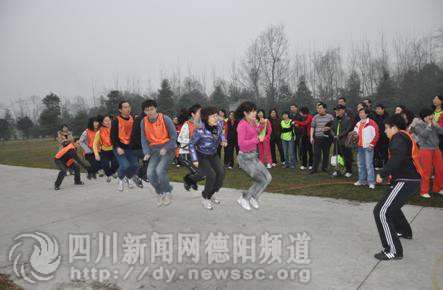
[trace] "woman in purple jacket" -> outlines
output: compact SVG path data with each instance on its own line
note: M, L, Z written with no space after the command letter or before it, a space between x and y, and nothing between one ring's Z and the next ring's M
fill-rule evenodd
M219 204L220 202L216 199L214 195L222 187L225 174L223 166L217 153L217 149L220 144L225 147L227 144L223 133L224 123L223 121L219 121L218 114L218 109L214 107L206 107L201 110L201 126L194 131L188 146L190 152L191 160L201 173L206 176L206 181L204 189L202 193L202 203L203 207L209 210L212 210L214 204Z

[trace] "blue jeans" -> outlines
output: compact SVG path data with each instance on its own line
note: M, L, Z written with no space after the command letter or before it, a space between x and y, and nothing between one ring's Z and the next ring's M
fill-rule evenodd
M133 177L136 171L138 170L139 166L137 158L134 154L131 149L124 149L125 153L123 155L119 155L116 150L115 148L114 151L114 155L115 155L117 159L119 164L118 171L118 178L120 179L124 179L122 178L127 177L128 179Z
M373 159L374 155L374 150L372 149L365 148L359 147L357 152L358 164L359 182L363 184L375 185L375 175Z
M169 178L167 174L168 168L172 161L175 157L175 150L168 150L166 154L162 157L159 153L159 150L155 150L150 157L147 172L148 179L151 184L154 188L157 194L161 194L169 192L173 189L169 181Z
M294 167L295 165L295 151L294 147L295 143L294 141L288 141L282 140L282 144L284 155L285 161L285 165L288 166Z

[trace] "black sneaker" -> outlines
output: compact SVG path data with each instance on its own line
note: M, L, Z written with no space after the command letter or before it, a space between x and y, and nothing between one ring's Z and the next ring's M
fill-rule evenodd
M375 254L374 257L379 260L400 260L404 257L402 255L398 254L386 253L383 251L380 252Z
M142 188L143 188L143 183L141 179L139 177L135 176L134 175L133 180L134 182L137 187Z
M73 184L78 185L84 185L84 182L82 181L78 181L80 182L76 182Z
M399 233L397 233L397 235L399 238L410 239L408 240L412 239L412 235L406 235Z
M87 175L87 179L90 180L92 179L92 173L88 173Z
M55 185L54 188L54 190L60 190L60 186Z

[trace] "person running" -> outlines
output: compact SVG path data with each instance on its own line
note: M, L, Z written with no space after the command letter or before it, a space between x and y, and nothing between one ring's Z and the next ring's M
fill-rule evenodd
M227 123L227 127L225 136L226 138L227 143L227 147L225 149L224 163L226 168L231 170L234 166L234 150L237 156L239 152L239 150L237 138L237 127L238 123L236 119L233 111L230 112L229 113L229 117Z
M97 177L97 173L101 167L99 161L96 160L93 149L93 145L96 134L100 127L100 123L96 117L91 117L93 118L89 118L88 123L87 129L81 134L79 141L81 146L83 150L83 155L90 165L91 169L87 176L88 179L94 178L95 180Z
M259 197L272 180L272 177L267 168L262 164L258 158L257 149L257 145L264 140L265 136L259 136L258 129L258 125L256 119L256 105L251 102L247 101L240 104L235 113L237 120L240 120L237 129L240 151L237 158L241 169L245 171L252 179L253 183L247 191L242 193L242 196L237 201L242 208L249 211L252 207L258 210L259 206Z
M271 124L268 119L265 118L265 114L264 110L259 110L257 113L257 118L259 126L258 131L259 129L259 135L263 135L264 137L263 141L259 142L258 147L258 149L260 160L263 164L267 166L268 169L272 168L272 159L270 149L270 137L272 133L272 128Z
M420 148L420 157L423 174L421 180L421 185L420 196L424 198L430 198L429 192L430 186L430 181L433 169L434 169L434 178L432 190L433 192L443 194L443 157L439 148L439 134L443 134L443 128L438 123L434 121L434 114L432 110L425 108L420 111L420 119L416 118L417 121L413 121L412 133L414 133L417 138L417 142Z
M219 146L226 147L227 145L224 133L224 121L219 119L217 112L217 108L213 107L206 107L201 110L201 117L202 123L200 127L196 128L190 140L189 145L190 157L195 166L206 176L206 180L204 189L202 192L202 204L205 209L212 210L214 204L220 204L220 201L216 199L215 195L222 187L225 175L225 171L218 155L217 150Z
M302 107L300 110L300 114L304 121L293 121L294 125L299 127L301 131L300 151L301 155L302 163L300 167L301 170L305 170L307 169L312 170L313 160L313 149L310 140L311 125L313 117L309 113L309 109L306 107ZM307 160L309 156L309 161Z
M374 189L376 181L375 179L374 162L374 149L376 145L379 138L379 131L377 123L370 118L369 117L369 110L366 108L364 108L359 111L359 116L360 120L354 128L354 132L356 132L358 136L358 149L357 154L358 172L359 176L358 181L353 184L356 186L369 185L369 189Z
M271 154L272 160L272 165L273 167L277 166L277 161L276 150L276 146L278 151L279 152L281 164L284 165L285 161L284 155L281 138L281 120L276 109L272 109L269 113L269 119L271 123L272 129L270 141Z
M328 133L330 129L330 125L334 119L332 115L326 112L327 107L325 103L319 102L317 105L317 114L313 118L311 125L312 129L310 135L311 145L313 143L314 153L313 167L309 174L316 174L321 161L323 173L328 171L329 156L331 143L331 139Z
M172 192L173 188L169 181L168 172L168 168L175 157L175 153L177 137L176 129L172 120L169 116L163 114L157 111L157 103L153 100L149 99L143 102L142 106L145 116L140 123L141 131L141 140L143 151L145 155L144 160L149 162L147 170L147 175L150 183L154 188L158 196L157 206L166 206L170 204L172 200Z
M373 256L379 260L397 260L403 258L403 249L399 237L410 239L412 238L412 232L411 227L401 209L411 195L417 194L420 190L420 181L422 173L417 145L410 134L405 131L406 127L405 121L400 115L395 115L388 117L385 121L385 133L390 140L389 145L390 156L388 161L380 172L376 178L377 183L382 183L384 178L390 177L391 182L390 187L375 206L373 212L382 245L384 249Z
M128 188L133 189L134 184L138 184L138 179L135 174L139 167L137 158L132 149L132 133L134 122L133 118L131 115L131 104L125 100L118 104L119 115L111 122L111 141L113 146L114 154L117 159L119 164L118 173L118 191L124 191L124 184L126 184Z
M190 172L184 176L184 186L187 191L189 191L191 187L195 190L198 190L198 186L197 182L203 180L204 178L193 164L191 160L189 148L189 143L196 128L199 128L201 123L201 110L202 108L200 104L195 104L189 108L188 112L188 116L189 120L185 121L182 127L178 136L177 140L179 144L179 160L180 164L186 167Z
M78 138L74 138L72 143L68 144L57 152L54 158L54 161L59 171L57 178L54 185L54 190L59 190L63 180L66 175L68 170L73 170L74 174L74 185L81 185L85 184L81 181L79 165L86 169L89 173L90 167L80 160L77 154L77 149L80 145Z
M106 176L106 180L108 183L111 182L113 176L116 172L118 168L118 163L116 158L113 152L113 148L110 135L111 131L111 126L112 120L110 116L106 115L99 120L101 124L100 128L95 135L93 143L93 150L96 162L100 162L101 167L104 171Z

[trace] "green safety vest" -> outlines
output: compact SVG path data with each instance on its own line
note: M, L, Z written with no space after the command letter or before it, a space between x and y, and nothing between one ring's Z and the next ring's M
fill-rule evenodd
M285 132L281 133L281 140L286 141L293 141L293 133L292 131L290 132ZM281 126L283 129L290 128L291 128L292 124L292 120L284 121L283 119L281 122Z
M443 111L438 111L440 112L434 112L434 121L437 122L439 121L440 115L441 115Z

